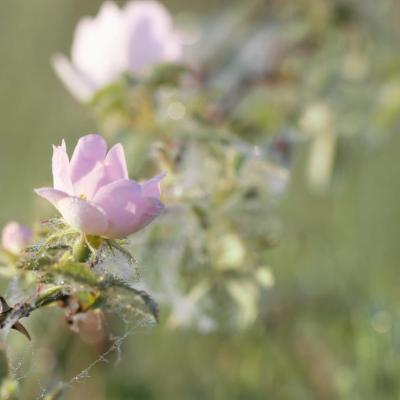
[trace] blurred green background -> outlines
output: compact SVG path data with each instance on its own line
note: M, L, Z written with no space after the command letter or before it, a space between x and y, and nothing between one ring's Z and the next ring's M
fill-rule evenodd
M307 142L296 147L291 184L278 210L283 225L278 247L269 253L268 263L274 271L276 284L256 325L247 331L203 335L192 331L170 332L161 325L145 334L140 331L124 344L121 362L116 365L100 363L90 372L91 378L71 386L67 399L300 399L400 399L400 278L398 273L400 224L398 164L400 149L398 99L393 100L384 117L361 106L358 98L340 92L330 99L335 109L346 111L346 120L355 124L355 134L339 142L332 188L319 196L309 191L305 173L309 147ZM31 189L50 183L50 146L65 137L70 143L83 134L97 130L91 114L69 95L52 71L49 60L55 52L69 53L74 26L82 15L94 15L102 1L3 0L0 15L0 108L1 124L0 169L1 199L0 218L3 223L11 219L30 222L38 205ZM374 18L359 19L374 46L364 37L360 46L369 49L367 53L374 72L360 85L373 86L364 96L375 112L374 94L378 97L382 88L390 88L399 82L399 36L394 36L395 22L400 20L399 5L396 1L384 1L375 9L376 1L339 1L344 16L349 10L362 15L373 14ZM39 371L56 370L61 379L67 380L91 363L104 349L85 343L68 331L60 319L60 324L54 324L41 336L40 320L26 323L37 328L31 356ZM322 21L318 39L327 46L333 60L340 24L331 26L328 34L324 29L324 14L318 15L318 7L326 1L299 1L299 8L304 7L303 19ZM232 2L208 2L168 1L171 11L211 14L232 6ZM327 68L320 58L311 56L308 80L319 79L318 68ZM38 385L36 379L28 376L23 398L36 399ZM291 2L271 2L280 12L287 19L293 18ZM368 136L362 129L372 125L379 136ZM326 97L326 92L315 90L314 99ZM293 92L294 102L302 103L301 93ZM389 54L384 65L380 64L382 53ZM342 113L337 113L335 123L342 124ZM23 350L29 363L30 350Z

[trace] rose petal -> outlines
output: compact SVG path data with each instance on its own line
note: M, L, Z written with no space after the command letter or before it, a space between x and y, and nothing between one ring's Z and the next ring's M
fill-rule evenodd
M161 181L166 175L167 174L163 173L157 176L156 176L142 184L142 192L145 197L150 197L155 198L159 200L160 199L161 191L160 183Z
M81 71L92 78L98 89L111 82L125 69L123 53L125 51L121 45L121 12L117 5L113 2L107 0L102 6L96 18L83 18L79 23L76 29L71 54L73 63Z
M90 201L94 197L98 189L114 181L121 179L128 179L128 174L124 152L122 145L118 144L111 148L104 160L99 159L94 165L92 170L91 170L78 181L74 189L76 195L83 196ZM93 153L97 150L93 149Z
M102 210L92 203L88 201L72 196L63 199L58 202L57 207L65 220L69 225L84 233L92 235L102 235L106 232L108 225L107 218L103 210Z
M35 192L40 196L44 198L50 202L53 206L57 207L57 205L58 201L69 196L68 194L62 191L48 187L44 187L46 188L41 188L35 189Z
M135 229L133 233L139 231L145 227L149 224L164 211L165 207L159 200L151 197L142 197L141 202L137 206L138 210L137 223Z
M129 70L135 73L140 73L157 63L176 60L180 55L180 44L178 40L178 36L173 33L171 17L165 7L161 4L155 1L144 1L140 2L129 2L124 10L124 38L126 41L126 50L128 54L128 64Z
M164 60L168 62L179 62L183 57L182 39L179 35L175 33L171 33L168 38L168 39L165 44L164 49Z
M154 32L161 36L172 29L172 19L166 7L157 1L138 1L134 2L128 2L123 10L123 14L125 18L125 23L128 28L136 23L143 21L149 21Z
M68 155L67 156L65 141L63 140L61 146L53 146L52 168L53 178L53 185L55 189L60 190L72 195L73 193L73 189L70 177L70 170Z
M35 190L37 194L46 199L55 206L69 225L82 232L93 235L102 235L106 230L108 226L107 218L104 212L98 207L92 203L81 199L51 188L43 188Z
M121 179L128 179L128 172L126 162L125 154L122 145L118 143L111 148L108 153L105 160L105 165L107 172L107 177L109 181L107 183Z
M96 90L96 86L89 76L75 67L64 55L60 54L56 54L52 59L52 65L56 73L60 79L75 98L79 101L84 102L88 102L93 96Z
M107 231L104 235L110 238L122 238L139 230L151 222L155 217L159 215L164 206L156 199L151 197L143 197L140 185L132 181L123 179L112 183L100 189L95 196L94 203L103 209L107 216L109 223Z
M99 135L95 134L91 134L80 138L72 156L70 166L71 181L74 187L74 193L78 196L84 195L86 198L90 199L98 185L98 182L103 178L104 172L102 169L107 150L107 145L104 139Z

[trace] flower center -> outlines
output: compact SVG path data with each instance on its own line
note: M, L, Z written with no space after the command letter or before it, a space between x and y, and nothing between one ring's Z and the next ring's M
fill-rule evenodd
M87 200L87 199L86 195L82 194L80 194L79 198L83 200Z

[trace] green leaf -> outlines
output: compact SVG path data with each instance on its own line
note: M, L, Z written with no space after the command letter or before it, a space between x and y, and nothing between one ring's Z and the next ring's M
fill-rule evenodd
M107 275L102 281L101 285L104 289L108 289L114 292L116 298L117 296L121 304L119 305L123 305L122 301L126 302L129 308L133 307L137 309L151 314L155 321L158 322L159 320L159 311L157 303L154 300L146 291L137 289L133 287L127 282L123 280L111 275ZM112 299L113 299L113 296L108 296Z
M153 69L151 74L148 79L148 84L152 86L158 86L169 85L174 86L178 85L180 79L182 75L187 69L184 65L169 63L164 63L158 65Z
M82 263L66 262L68 263L59 264L52 267L50 272L55 273L62 276L67 279L71 279L77 282L88 285L92 286L96 286L98 283L98 279L97 275L93 272L87 264Z

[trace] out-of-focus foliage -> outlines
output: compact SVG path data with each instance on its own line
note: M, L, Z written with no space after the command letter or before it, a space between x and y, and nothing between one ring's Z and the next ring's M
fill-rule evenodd
M221 123L213 121L208 108L213 108L213 99L208 98L201 82L184 68L165 65L158 68L142 82L128 80L105 89L95 97L92 103L100 118L100 126L112 136L124 140L132 176L143 176L152 171L162 170L167 172L167 183L163 184L164 202L170 206L162 223L150 229L142 240L135 244L135 254L147 268L145 283L171 308L170 326L193 326L206 331L225 327L244 327L254 322L258 312L258 303L261 291L272 284L271 272L263 263L264 253L271 245L274 222L273 211L277 198L285 188L288 174L286 170L267 161L267 148L257 147L237 135ZM187 86L178 84L184 79Z
M176 211L170 213L172 225L164 224L165 234L159 233L141 243L142 258L151 271L157 271L161 261L165 266L158 285L161 295L172 307L171 324L197 324L200 329L213 329L222 322L209 313L219 309L218 302L225 310L229 327L233 314L236 325L246 326L254 320L258 312L260 292L258 277L269 273L265 251L270 245L269 233L274 229L270 214L277 196L285 189L294 141L309 141L306 184L314 193L328 192L336 167L339 146L355 140L362 146L381 142L398 123L398 119L378 118L388 107L377 102L376 93L381 81L379 75L387 64L397 65L398 60L379 46L387 35L399 34L391 26L373 35L368 27L385 11L385 5L375 6L371 16L368 4L333 2L311 2L309 13L305 3L282 3L254 1L238 6L229 16L221 15L204 24L204 37L187 52L188 69L162 65L143 80L127 78L97 94L92 103L101 128L113 138L122 138L130 150L129 157L133 174L139 175L155 164L169 173L169 190L166 196L171 204L176 204ZM376 115L373 123L365 123L364 114L373 110ZM231 311L224 298L223 291L237 303ZM379 57L379 64L375 65L371 55ZM396 108L396 100L388 108Z
M257 275L246 276L249 265L262 266L261 281L270 287L259 296L257 323L243 332L228 324L224 332L203 334L194 329L170 331L176 324L165 307L161 311L161 325L149 335L136 335L125 345L120 365L98 364L84 384L73 385L66 398L159 399L196 398L247 399L281 398L310 399L394 399L400 394L398 268L399 253L398 168L400 105L399 3L395 0L272 0L238 3L238 7L221 8L218 12L207 10L202 21L182 18L203 39L190 49L193 59L202 63L197 82L207 93L207 97L198 96L198 86L186 86L184 92L174 87L157 90L158 114L142 100L147 96L145 85L133 85L126 100L125 81L97 99L103 116L105 107L112 111L100 124L113 140L122 139L130 149L132 177L146 170L149 176L163 162L169 174L165 203L181 204L183 195L194 192L185 202L191 207L174 206L162 224L134 238L132 249L142 265L145 280L156 287L161 278L174 278L163 287L190 293L195 300L209 292L208 286L195 287L202 280L214 282L212 273L222 252L222 264L230 264L229 270L216 268L218 281L225 285L239 276L244 288L232 285L228 292L239 300L244 293L253 293L251 287ZM26 324L36 340L32 358L21 338L12 335L13 358L17 376L23 376L28 361L39 367L23 378L26 398L37 389L37 379L49 378L42 385L75 376L108 349L105 337L90 346L66 331L64 324L47 325L52 309ZM270 193L257 193L268 201L261 210L239 208L240 216L249 214L254 227L245 219L235 220L235 195L245 193L254 180L259 188L257 164L259 157L292 172L289 190L270 203ZM238 265L246 272L232 268L232 261L250 258L239 250L243 242L251 250L253 235L277 232L279 247L251 254L257 258ZM214 184L226 202L224 183L239 180L225 211L217 199L195 191L202 178ZM221 304L214 319L219 322L237 321L237 312ZM212 264L202 257L202 242L217 249ZM213 225L201 226L204 211L198 208L199 198ZM107 94L118 101L103 104ZM185 178L187 169L198 173ZM178 183L186 190L173 192ZM138 116L134 123L125 115ZM184 302L183 313L192 305ZM184 152L175 143L184 142ZM136 113L127 107L141 107ZM242 168L254 168L235 175Z

